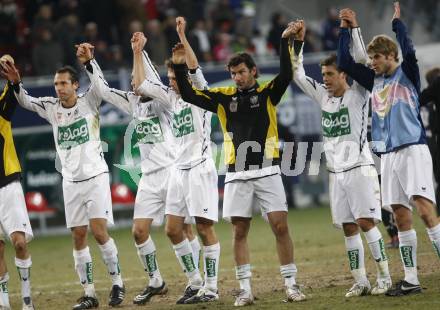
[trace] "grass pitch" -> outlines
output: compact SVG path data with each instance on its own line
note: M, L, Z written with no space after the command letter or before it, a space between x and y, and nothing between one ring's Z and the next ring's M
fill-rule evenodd
M347 261L342 231L332 228L329 207L322 207L300 210L292 210L289 214L289 221L295 247L295 258L298 269L297 281L303 286L309 300L297 304L283 303L285 296L276 253L274 238L269 226L259 216L255 216L252 222L249 241L251 251L252 279L253 291L257 298L253 309L380 309L440 309L440 262L433 250L425 230L419 219L415 217L415 226L418 233L418 259L420 280L425 289L422 294L397 298L371 296L347 299L343 296L352 283ZM232 290L238 288L231 251L231 225L222 221L215 227L221 243L221 251L219 278L220 300L214 303L193 306L189 305L175 306L175 301L184 290L186 279L182 272L169 242L161 228L151 233L157 248L158 263L162 274L170 289L166 296L155 296L146 306L134 306L131 299L147 284L147 277L140 264L129 229L113 230L111 234L118 246L121 268L127 291L126 298L121 308L128 309L231 309L234 300L231 294ZM33 298L37 309L51 310L70 309L82 292L73 264L71 236L55 236L34 239L29 246L33 260L32 277ZM89 238L94 265L94 277L101 308L107 309L107 298L111 284L94 239ZM21 309L20 285L13 261L13 250L9 243L6 253L10 276L9 288L12 309ZM403 272L398 250L394 249L387 252L390 258L390 269L394 283L402 278ZM367 272L371 282L375 281L376 270L366 242L364 242ZM386 240L386 233L382 230Z

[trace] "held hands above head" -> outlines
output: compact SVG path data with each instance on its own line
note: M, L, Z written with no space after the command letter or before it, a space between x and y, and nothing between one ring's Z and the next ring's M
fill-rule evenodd
M18 84L21 79L18 71L14 64L14 62L13 58L9 55L5 55L0 58L0 72L1 76L9 81L14 84Z
M94 46L89 43L82 43L74 46L77 48L76 56L82 64L84 64L94 58L94 54L93 56L94 50Z
M396 19L400 19L401 14L400 11L400 5L399 1L395 1L394 4L394 12L392 20Z
M283 32L282 34L282 38L288 38L292 37L294 33L293 28L295 22L290 22L287 27Z
M144 48L147 41L147 39L143 33L141 32L135 32L132 37L131 40L131 46L134 54L135 53L141 53Z
M173 47L172 52L172 62L175 64L185 64L185 49L183 44L182 43L178 43Z
M179 17L176 18L176 30L180 39L182 40L183 37L185 37L186 23L186 21L184 17L179 16Z
M358 23L356 18L356 14L355 11L354 11L349 8L345 8L340 11L339 16L341 23L340 27L343 28L354 28L358 27Z
M304 41L305 36L306 28L304 20L298 20L292 23L291 22L292 26L293 36L294 40L300 41Z

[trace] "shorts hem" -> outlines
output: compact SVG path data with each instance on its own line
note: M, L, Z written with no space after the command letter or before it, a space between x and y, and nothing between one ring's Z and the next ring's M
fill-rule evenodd
M33 237L33 232L31 232L24 230L21 228L14 228L10 230L8 237L10 238L11 234L15 232L23 232L25 235L26 243L28 243L32 240L34 236Z

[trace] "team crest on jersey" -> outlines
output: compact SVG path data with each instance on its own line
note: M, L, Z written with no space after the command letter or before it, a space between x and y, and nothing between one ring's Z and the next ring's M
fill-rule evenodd
M251 106L249 107L254 108L259 106L258 98L258 95L254 95L250 97L250 100Z
M57 121L58 123L61 122L62 117L62 113L61 112L57 112Z
M238 107L237 97L232 97L232 101L229 104L229 108L231 112L236 112Z

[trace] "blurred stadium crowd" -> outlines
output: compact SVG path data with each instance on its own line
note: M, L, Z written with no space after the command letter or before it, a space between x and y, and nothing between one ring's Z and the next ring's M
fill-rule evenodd
M258 18L256 0L70 0L0 0L0 54L8 53L14 56L24 76L37 75L50 75L63 64L77 66L74 45L79 42L89 42L96 46L95 56L102 67L108 70L131 66L132 56L129 40L134 31L144 31L148 38L148 51L153 61L160 65L169 57L172 46L178 41L175 29L175 16L180 15L185 16L188 21L190 42L201 62L224 62L233 52L245 50L257 56L277 55L281 33L287 24L287 18L282 13L276 12L272 14L270 26L262 27ZM306 39L305 52L337 49L336 45L339 26L337 9L328 9L328 16L320 25L321 29L310 30Z

